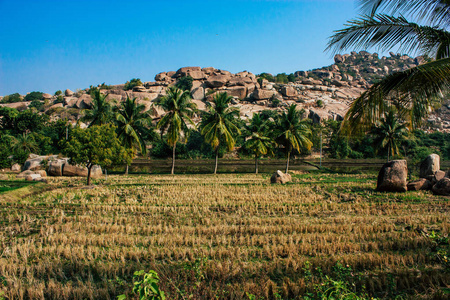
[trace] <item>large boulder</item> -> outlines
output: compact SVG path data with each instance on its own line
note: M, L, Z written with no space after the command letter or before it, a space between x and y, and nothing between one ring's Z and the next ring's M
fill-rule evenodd
M201 86L196 88L191 91L191 97L195 100L203 100L205 96L205 92L203 86L202 88Z
M270 181L271 181L272 184L278 183L280 184L284 184L291 181L292 179L290 174L286 174L279 170L272 174Z
M294 87L290 86L283 86L280 91L283 96L288 97L293 97L297 96L297 91Z
M62 172L64 164L67 163L67 159L57 159L50 162L49 161L48 174L50 176L63 176L63 172Z
M406 160L393 160L383 165L378 175L377 186L377 191L396 192L407 192L407 175L408 173Z
M425 178L429 175L434 175L436 171L440 170L440 159L439 155L435 154L431 154L423 160L420 166L420 173L419 177L421 178Z
M246 98L247 94L247 88L243 86L234 86L232 87L227 87L229 88L225 91L231 96L232 96L236 97L240 99L242 99Z
M21 179L25 179L27 176L35 174L35 172L30 170L26 170L22 172L17 175L16 178Z
M212 88L218 88L222 87L227 83L230 78L230 76L228 75L215 75L209 77L206 82L207 85Z
M445 177L446 177L446 172L439 170L432 175L430 175L426 176L426 180L427 178L431 183L433 185L437 183L439 181Z
M70 97L72 97L74 93L70 89L66 89L65 92L65 96Z
M269 99L274 95L274 91L271 90L257 89L252 93L252 97L257 100L265 100Z
M37 181L41 179L41 175L39 174L29 174L31 175L27 175L25 178L26 181Z
M83 177L87 177L88 173L88 171L87 167L73 165L66 163L64 165L62 170L63 176L74 177L72 176ZM91 172L91 177L96 178L101 176L102 175L102 171L100 166L96 165L92 167Z
M428 180L424 178L421 178L421 179L411 182L410 181L407 185L407 190L410 191L427 190L431 190L432 186L433 186L431 182Z
M30 155L30 158L24 163L23 170L37 170L42 169L44 160L48 160L49 162L55 159L56 159L57 156L56 155L44 156Z
M439 181L433 186L432 191L434 194L439 195L450 196L450 179L448 178L444 178Z

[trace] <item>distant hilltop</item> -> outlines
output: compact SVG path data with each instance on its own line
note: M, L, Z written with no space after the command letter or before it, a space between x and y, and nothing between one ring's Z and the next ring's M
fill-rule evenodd
M205 108L206 102L211 101L216 93L226 92L234 98L233 105L239 107L243 118L249 118L256 112L268 109L273 110L282 110L294 102L305 111L305 116L316 122L326 119L341 120L345 114L352 101L373 84L388 74L408 69L427 62L429 58L422 56L412 58L406 55L391 53L389 57L379 57L377 53L362 51L343 55L339 54L334 57L334 64L324 67L307 71L300 71L290 74L285 73L274 75L267 73L256 75L247 71L239 72L235 74L211 67L184 67L174 71L162 72L156 75L153 81L143 82L139 79L133 79L125 84L115 85L101 85L97 86L104 93L108 94L107 98L119 102L129 97L135 97L151 111L155 119L159 118L165 113L153 104L157 98L165 95L167 87L177 84L181 81L186 82L193 100L201 110ZM39 110L56 118L63 116L67 117L72 121L77 121L81 116L80 110L90 108L92 101L88 88L84 90L58 92L53 95L47 94L42 94L42 99L38 99L41 103ZM13 102L11 95L0 98L1 105L20 109L24 109L32 103L24 97L16 94ZM446 118L435 117L432 121L441 122L437 124L444 129L450 129L450 124Z

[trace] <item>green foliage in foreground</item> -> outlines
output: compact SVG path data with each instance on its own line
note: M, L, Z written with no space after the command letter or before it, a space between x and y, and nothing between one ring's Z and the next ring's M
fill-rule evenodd
M164 292L160 290L158 283L159 283L159 276L154 270L150 270L147 274L144 270L135 271L133 279L134 279L133 293L138 296L139 300L165 300L166 298ZM123 294L118 296L117 300L125 300L127 296Z

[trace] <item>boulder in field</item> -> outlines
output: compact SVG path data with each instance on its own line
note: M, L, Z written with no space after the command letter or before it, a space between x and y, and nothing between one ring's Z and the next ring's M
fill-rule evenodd
M87 167L82 166L72 165L67 163L63 166L62 170L63 176L74 177L74 176L79 177L87 177L88 173L88 171ZM97 178L101 176L102 174L102 170L100 166L94 165L91 169L91 177L93 178Z
M284 184L291 181L292 179L290 174L286 174L279 170L272 175L270 180L272 184L273 184L277 183Z
M440 170L440 156L436 154L431 154L423 160L420 166L420 173L419 177L421 178L425 178L429 175L434 175L436 171Z
M16 178L21 179L23 179L30 175L35 174L35 172L30 170L26 170L22 172L17 175Z
M426 176L426 180L427 179L430 181L432 185L436 184L436 183L445 177L446 177L446 173L443 171L439 170L435 172L433 173L435 174Z
M37 181L41 179L42 178L40 174L29 174L31 175L27 175L25 178L26 181Z
M433 193L437 195L450 196L450 179L448 178L444 178L440 180L433 186L432 191Z
M407 190L410 191L427 190L431 190L432 186L433 186L431 182L428 180L424 178L421 178L421 179L411 182L410 181L407 185Z
M68 162L67 161L66 159L57 159L50 162L49 161L48 174L50 176L61 176L63 175L62 170L64 164Z
M11 170L13 172L20 172L21 170L21 166L17 163L16 163L12 165Z
M406 160L393 160L383 165L378 175L377 184L377 191L396 192L407 192L407 175L408 173Z

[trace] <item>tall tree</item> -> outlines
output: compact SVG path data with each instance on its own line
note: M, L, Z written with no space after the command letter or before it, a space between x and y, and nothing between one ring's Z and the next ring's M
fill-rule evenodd
M335 31L328 44L328 49L339 51L350 48L365 49L373 47L377 47L382 51L398 46L400 51L409 51L431 56L434 60L401 72L391 74L375 84L353 102L345 117L344 126L350 133L358 129L362 131L368 131L376 121L381 119L392 106L396 107L400 116L408 122L411 128L419 126L431 108L434 100L441 97L443 91L448 90L450 83L450 33L447 29L450 24L450 2L439 0L359 0L363 15L356 19L349 21L344 29ZM408 16L410 20L403 17Z
M376 149L387 149L387 161L389 162L390 158L390 154L394 155L399 153L399 144L407 138L408 132L407 128L405 124L400 122L398 116L396 115L394 110L385 113L385 115L377 125L375 125L371 132L375 136L374 142Z
M217 174L219 148L223 142L229 152L234 148L235 142L235 135L240 134L240 130L238 127L239 111L237 108L228 106L233 98L225 92L214 95L212 105L208 103L209 106L207 111L203 113L201 124L201 133L204 137L206 142L210 144L216 153L215 158L215 163L214 174Z
M90 110L86 110L85 114L82 119L85 122L89 122L88 128L95 125L103 125L109 123L113 118L113 113L111 104L106 100L107 94L102 94L98 88L94 88L91 93L92 101L92 106Z
M145 141L151 134L151 122L152 120L149 113L145 112L145 106L137 103L136 98L131 99L127 97L126 101L121 103L117 110L116 116L116 120L118 137L121 141L123 146L128 149L131 149L134 154L138 149L142 155L146 155L147 151ZM125 174L128 174L129 165L127 163Z
M292 104L288 109L287 112L283 112L277 119L275 133L276 139L280 145L283 145L285 149L287 158L286 168L286 172L288 174L290 157L292 150L296 150L300 152L302 148L311 149L312 143L308 137L311 133L308 125L306 121L302 120L301 112L297 108L296 104Z
M189 91L184 91L174 87L170 87L167 91L166 95L158 100L157 105L164 109L166 113L158 123L157 128L161 130L161 133L166 132L166 138L167 142L172 148L173 152L171 174L174 174L175 163L176 145L178 141L186 141L189 135L190 131L188 123L195 127L195 125L191 118L193 117L196 110L196 106L191 100Z
M273 154L273 150L274 143L273 139L268 136L269 132L269 124L272 123L268 120L264 120L261 116L261 114L254 114L249 124L245 125L245 136L248 137L244 145L247 149L254 153L255 157L255 173L258 174L258 160L260 156L268 154Z

